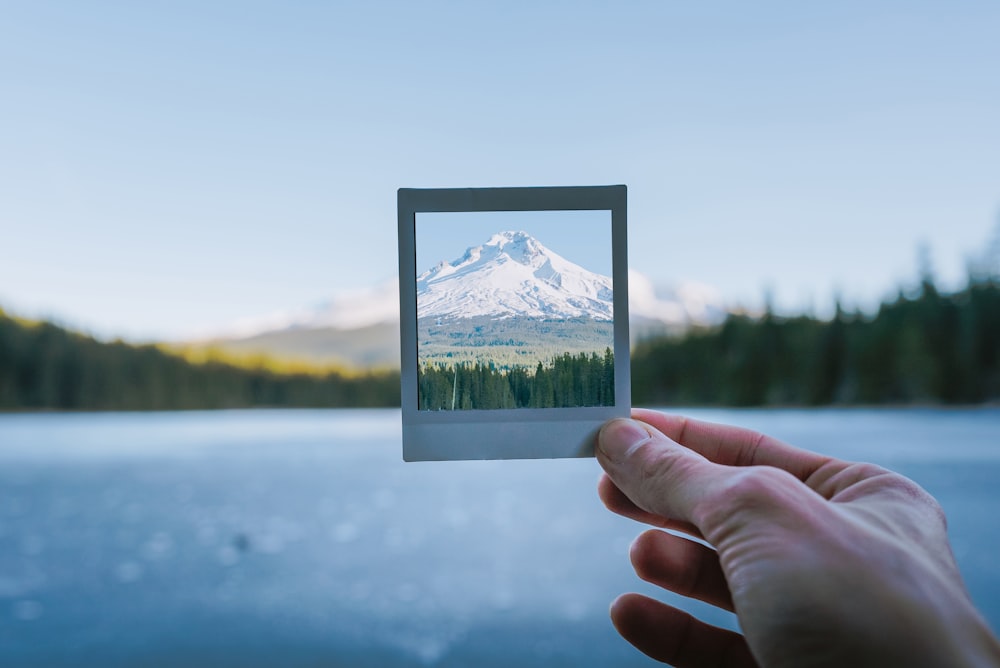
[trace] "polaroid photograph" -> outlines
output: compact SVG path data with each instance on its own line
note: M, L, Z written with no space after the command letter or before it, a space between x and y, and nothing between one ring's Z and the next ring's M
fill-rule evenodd
M630 414L630 397L625 186L443 189L400 189L398 193L403 454L405 461L592 457L596 432L607 419Z

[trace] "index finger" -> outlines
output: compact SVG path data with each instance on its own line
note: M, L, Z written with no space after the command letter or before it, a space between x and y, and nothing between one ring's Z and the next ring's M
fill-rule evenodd
M836 460L832 458L791 446L764 434L747 429L697 420L646 409L632 409L632 417L654 427L672 440L700 454L710 461L728 466L744 466L765 465L785 470L804 481L822 466Z

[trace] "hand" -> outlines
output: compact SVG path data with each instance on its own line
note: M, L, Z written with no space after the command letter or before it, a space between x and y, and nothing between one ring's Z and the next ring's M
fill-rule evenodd
M595 453L606 474L598 485L601 498L610 510L641 522L689 534L714 547L666 531L650 530L640 535L631 547L631 560L639 577L674 592L735 612L744 635L708 625L677 609L638 594L625 594L612 603L611 618L623 637L652 658L677 666L1000 666L1000 646L972 604L963 585L946 536L945 518L937 502L910 479L873 465L842 461L801 450L754 432L635 409L632 420L616 419L603 426Z

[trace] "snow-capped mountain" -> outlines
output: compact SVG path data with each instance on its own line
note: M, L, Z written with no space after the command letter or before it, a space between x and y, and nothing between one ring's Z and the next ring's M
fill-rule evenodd
M368 288L334 292L330 300L313 306L285 310L235 322L226 327L192 334L185 343L217 346L237 352L258 352L271 355L342 363L362 367L399 365L399 300L398 281L393 279ZM680 332L693 325L708 325L721 323L727 312L723 298L713 288L701 284L685 282L672 287L657 287L643 273L629 270L629 314L633 343L651 336ZM485 244L469 250L467 259L441 264L420 277L423 285L469 269L487 264L487 255L500 255L497 246L485 248ZM597 311L605 321L612 316L609 278L597 276L607 283L590 283L591 292L565 312L579 314L583 307L578 304L605 304ZM532 281L543 280L533 275L539 269L529 269L514 259L543 251L544 247L523 242L520 255L514 251L519 247L504 241L509 267L528 274ZM559 270L559 261L570 262L557 257L541 275L552 280L558 272L563 285L571 285L582 276Z
M461 258L449 263L443 261L417 278L418 317L441 319L487 317L502 319L516 317L547 319L585 318L606 321L613 320L612 279L584 269L546 247L528 233L521 231L504 231L494 235L482 245L470 247Z

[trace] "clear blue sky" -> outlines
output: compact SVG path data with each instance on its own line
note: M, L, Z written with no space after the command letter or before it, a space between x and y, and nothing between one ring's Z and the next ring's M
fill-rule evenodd
M947 285L960 280L966 259L989 239L1000 209L1000 4L993 2L694 3L642 2L353 3L341 2L94 2L9 2L0 29L0 306L31 316L51 316L105 336L161 338L224 325L240 318L321 302L339 290L375 284L396 274L395 192L400 187L628 184L630 265L664 285L691 279L716 286L728 300L754 306L769 289L779 309L823 308L837 291L850 303L869 305L914 277L918 244L927 243L936 272Z
M452 262L460 258L469 247L482 245L500 231L524 231L536 238L541 244L570 261L590 271L610 277L612 273L612 223L610 210L552 211L432 212L416 213L415 230L416 262L418 275L442 261Z

